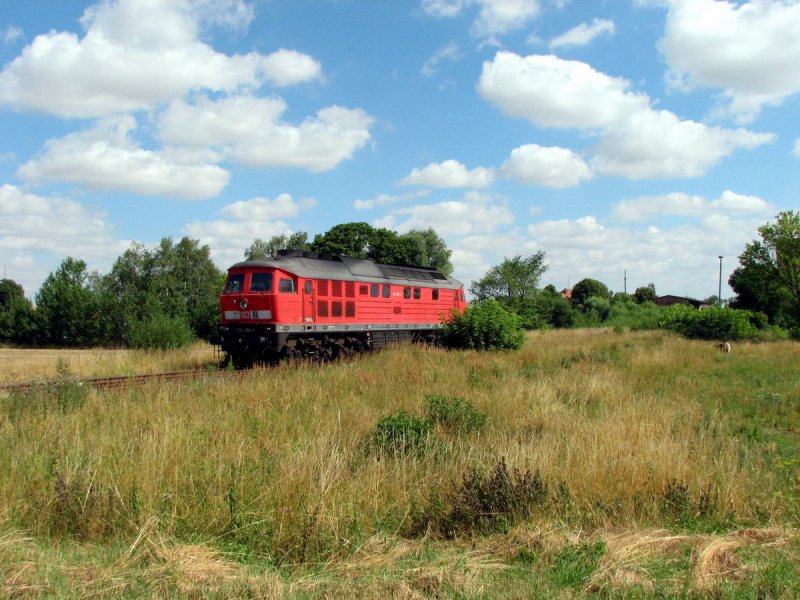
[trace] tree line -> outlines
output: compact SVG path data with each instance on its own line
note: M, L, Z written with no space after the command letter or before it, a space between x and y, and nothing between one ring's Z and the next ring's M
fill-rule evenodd
M173 347L210 336L218 320L218 298L225 276L211 261L209 248L186 236L177 243L165 237L152 250L137 242L117 258L108 274L89 273L85 261L69 257L47 277L35 297L35 306L26 298L22 286L9 279L0 280L0 341L51 346L86 346ZM540 289L540 282L547 269L545 252L539 251L528 257L517 255L502 261L469 286L472 305L491 302L513 316L517 327L528 328L629 325L650 329L664 322L663 310L652 304L657 295L653 283L637 288L633 294L615 293L597 279L586 278L573 285L571 298L566 298L551 284ZM800 337L800 211L783 211L773 221L759 228L760 239L747 244L729 281L736 295L730 302L730 308L752 312L749 321L790 331ZM244 253L245 259L265 259L285 249L368 258L381 263L428 266L450 275L454 269L450 261L452 252L433 229L400 233L359 222L340 224L308 241L308 233L300 232L254 240Z

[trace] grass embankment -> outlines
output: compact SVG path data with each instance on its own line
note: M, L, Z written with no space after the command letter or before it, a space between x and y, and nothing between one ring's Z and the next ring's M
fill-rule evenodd
M114 392L87 391L71 383L3 399L0 415L0 593L72 595L87 594L340 597L523 597L595 592L641 596L715 591L720 594L791 596L799 594L797 518L799 513L800 344L738 344L731 355L660 332L634 333L582 330L531 334L524 350L507 355L402 347L339 364L277 368L247 377L153 386ZM410 444L387 449L375 431L383 416L405 414L393 423L418 422L429 413L432 394L449 400L453 421L440 421ZM458 428L459 409L487 417L481 427Z

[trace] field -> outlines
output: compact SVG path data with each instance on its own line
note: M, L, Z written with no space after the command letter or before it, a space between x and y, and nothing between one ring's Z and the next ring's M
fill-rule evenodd
M80 385L80 377L176 370L214 364L208 348L157 354L106 351L38 352L0 350L0 383L38 378L53 381L0 399L0 596L25 597L527 598L534 597L800 597L800 343L735 344L730 354L662 332L615 332L611 330L559 330L530 334L524 349L514 353L453 352L418 346L399 347L346 362L323 365L286 365L241 376L231 372L188 383L155 383L123 390L95 391Z

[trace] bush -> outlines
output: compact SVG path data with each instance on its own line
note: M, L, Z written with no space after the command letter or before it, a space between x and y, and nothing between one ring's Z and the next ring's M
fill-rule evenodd
M462 398L449 398L443 395L427 395L425 398L427 406L427 418L431 423L438 424L446 429L460 433L478 431L482 430L487 420L487 415L475 408L473 403Z
M372 446L381 452L389 454L403 455L424 450L428 443L432 427L432 421L401 411L395 414L385 416L380 419L372 436Z
M455 312L444 322L440 331L440 337L444 345L453 348L464 348L482 350L515 350L521 348L525 341L525 334L521 327L518 316L508 311L496 300L491 299L471 304L462 315Z
M752 339L758 336L759 328L764 325L764 320L759 313L755 313L751 311L726 308L713 308L698 310L686 305L673 305L664 312L659 324L660 328L668 329L682 334L691 339L718 340L729 340Z
M194 341L194 335L185 319L160 315L155 315L145 320L136 321L129 326L126 338L127 344L132 347L146 349L167 349L180 347L188 345Z

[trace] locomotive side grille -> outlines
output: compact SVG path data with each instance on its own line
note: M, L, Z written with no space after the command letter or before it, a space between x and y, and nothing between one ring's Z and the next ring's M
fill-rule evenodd
M317 303L317 313L319 317L328 317L328 300L319 300Z
M355 298L355 282L351 281L347 281L346 283L345 281L345 294L347 298Z
M402 310L401 306L394 306L393 309L393 314L401 314Z
M333 302L332 303L332 312L331 316L334 317L341 317L342 315L342 302L340 301L335 301Z
M317 292L319 296L328 296L328 280L317 280Z
M347 301L345 304L345 316L351 318L355 317L356 312L355 301Z
M339 298L342 297L342 281L336 280L332 280L332 286L331 296Z

